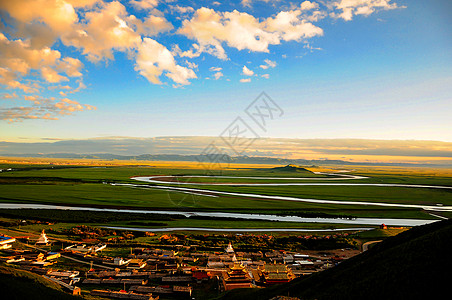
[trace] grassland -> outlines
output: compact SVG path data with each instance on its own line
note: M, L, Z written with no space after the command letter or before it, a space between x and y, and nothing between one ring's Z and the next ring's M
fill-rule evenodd
M113 186L107 183L123 183L144 184L130 178L134 176L165 175L185 175L182 180L201 182L249 182L253 179L190 178L190 175L205 175L206 171L196 163L184 162L142 162L122 164L118 162L52 160L52 165L41 161L30 161L25 164L4 162L0 166L4 170L11 168L15 170L0 173L0 203L34 203L60 205L159 210L196 210L282 214L370 217L403 218L419 218L430 219L434 218L427 212L420 209L405 209L352 205L322 204L228 196L212 197L151 188L135 188L123 186ZM361 186L217 186L189 185L194 188L233 192L343 201L358 201L409 204L436 205L452 205L452 191L448 190L393 187ZM370 177L366 179L340 181L350 183L389 183L435 185L452 185L452 172L444 170L389 168L359 167L348 174ZM214 172L225 176L260 177L312 177L302 182L322 182L326 175L318 175L308 172L294 173L273 170L274 166L252 165L233 165ZM315 167L308 170L329 172L333 169ZM441 211L442 216L452 216ZM258 182L269 182L269 180L259 180Z

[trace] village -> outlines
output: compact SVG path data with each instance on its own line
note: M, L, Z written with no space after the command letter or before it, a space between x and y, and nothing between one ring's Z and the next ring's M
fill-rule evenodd
M76 295L89 293L91 296L103 298L140 299L197 299L196 295L202 298L203 293L219 293L237 288L261 288L290 281L297 277L306 276L333 267L343 260L358 254L358 250L348 248L331 251L293 251L281 249L274 249L266 251L244 251L240 249L234 249L234 245L230 242L220 251L199 251L199 245L162 244L158 247L127 247L127 255L106 255L108 247L117 247L116 243L72 243L57 250L43 229L37 240L0 236L1 262L25 270L38 274L57 283L67 292ZM172 241L165 235L166 240Z

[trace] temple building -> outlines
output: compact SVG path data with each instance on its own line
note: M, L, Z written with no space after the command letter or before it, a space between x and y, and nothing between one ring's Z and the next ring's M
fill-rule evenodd
M39 238L36 243L36 245L46 245L50 244L50 243L44 231L44 229L43 229L41 234Z
M284 264L266 264L258 269L260 277L261 282L266 285L270 285L284 283L294 280L295 276L291 270Z
M225 252L232 255L235 251L234 250L230 241L226 249L225 248Z
M16 240L15 238L7 236L2 236L4 235L0 236L0 249L8 249L12 247L11 244L15 242Z
M237 288L249 288L253 287L252 283L252 279L250 275L242 264L234 263L234 265L228 269L230 270L222 273L222 280L224 291L225 291Z

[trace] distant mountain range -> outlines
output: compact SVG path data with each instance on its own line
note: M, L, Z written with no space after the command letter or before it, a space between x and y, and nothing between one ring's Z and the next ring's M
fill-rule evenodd
M136 160L168 160L193 161L202 158L202 154L215 153L225 154L226 159L236 163L280 163L285 165L291 163L300 165L321 164L362 165L382 165L403 166L407 165L452 166L452 143L439 141L395 140L345 139L300 139L278 138L260 138L254 139L238 138L238 142L235 138L196 136L171 136L167 137L140 138L126 137L109 137L85 139L42 139L38 142L18 142L0 141L0 156L72 158Z
M153 154L131 155L121 155L105 153L91 154L59 153L38 154L34 153L28 154L1 154L0 156L7 157L19 157L42 158L82 159L116 160L155 161L172 161L203 162L209 162L211 158L207 155L190 155L168 154ZM432 164L406 163L383 163L361 162L353 162L342 160L331 160L327 159L317 160L295 159L289 159L269 157L232 156L227 155L223 155L221 159L217 161L222 163L249 164L267 164L296 165L308 166L333 165L347 165L351 166L355 165L390 166L414 166L423 167L427 166L432 167L443 167L442 165ZM298 170L285 170L295 172Z

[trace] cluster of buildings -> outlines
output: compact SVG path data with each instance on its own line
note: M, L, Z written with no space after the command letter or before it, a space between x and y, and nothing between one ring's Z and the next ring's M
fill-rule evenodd
M235 251L231 243L221 252L191 252L189 247L185 247L181 250L144 248L130 248L130 253L124 257L112 257L104 254L103 250L108 249L106 244L85 245L81 244L70 245L57 252L45 252L41 246L49 245L49 241L43 230L36 244L36 250L14 250L11 246L16 240L10 237L0 237L0 246L4 255L0 257L1 261L18 265L22 268L41 275L57 283L72 294L79 294L84 287L93 295L107 298L140 299L152 300L166 297L186 299L190 299L194 290L214 285L216 291L221 292L237 288L259 288L291 281L297 277L320 271L337 264L343 258L330 256L316 256L280 250L252 252ZM61 255L90 266L89 271L83 272L75 270L54 270L53 265Z

